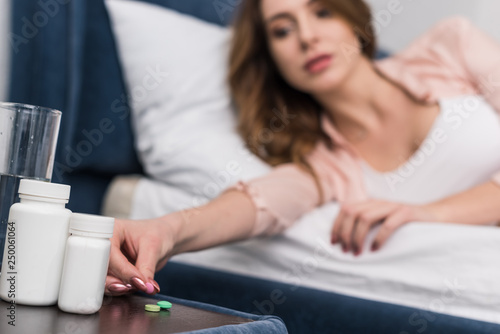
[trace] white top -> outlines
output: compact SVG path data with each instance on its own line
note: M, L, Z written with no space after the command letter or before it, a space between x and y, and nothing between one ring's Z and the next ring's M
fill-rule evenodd
M391 201L415 204L422 204L438 200L468 189L474 186L488 181L500 168L500 118L496 111L479 96L463 96L455 98L439 100L441 110L422 144L409 160L405 162L397 169L390 172L382 173L375 170L366 163L362 162L362 167L369 197Z

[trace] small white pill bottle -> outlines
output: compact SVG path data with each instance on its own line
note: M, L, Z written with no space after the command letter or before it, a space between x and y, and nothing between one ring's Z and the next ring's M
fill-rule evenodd
M65 206L69 199L70 191L70 186L34 180L21 179L19 189L20 202L11 206L8 220L0 281L0 298L8 302L34 306L51 305L57 303L58 295L66 242L69 234L68 230L71 213Z
M66 312L84 314L92 314L96 312L100 309L102 304L109 261L110 248L111 244L109 238L113 236L114 218L92 215L73 213L71 219L69 231L71 235L68 239L67 243L59 295L58 305L60 309Z

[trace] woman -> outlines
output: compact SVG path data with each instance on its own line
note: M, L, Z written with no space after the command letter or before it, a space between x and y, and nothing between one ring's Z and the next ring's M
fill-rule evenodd
M286 0L249 0L244 2L235 30L231 54L230 81L232 91L240 110L240 131L252 151L276 168L267 176L230 189L208 205L143 222L117 221L114 234L106 290L108 294L123 294L137 289L150 293L160 292L153 275L173 255L256 236L275 234L290 226L295 220L318 205L335 200L342 205L331 232L331 244L341 244L345 252L362 253L368 231L380 225L370 249L378 250L398 227L412 221L447 222L470 224L489 224L500 220L500 153L500 122L491 105L500 111L500 93L496 92L500 85L500 47L463 19L450 19L438 25L398 56L376 63L371 60L376 47L369 9L362 0ZM274 141L265 140L265 131L274 131Z

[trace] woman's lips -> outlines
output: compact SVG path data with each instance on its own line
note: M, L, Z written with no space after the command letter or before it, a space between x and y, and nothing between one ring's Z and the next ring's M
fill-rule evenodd
M328 55L324 55L316 58L310 61L305 65L305 69L309 72L313 74L321 72L329 66L332 60L332 56Z

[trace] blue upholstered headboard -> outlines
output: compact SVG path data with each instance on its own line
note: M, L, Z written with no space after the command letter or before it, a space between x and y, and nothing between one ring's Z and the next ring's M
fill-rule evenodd
M12 53L12 64L10 92L10 101L40 105L63 110L62 124L58 145L53 181L71 184L73 189L69 207L78 212L98 213L105 189L114 175L119 174L141 173L141 167L134 150L126 92L118 60L116 48L103 0L59 0L38 2L31 0L12 0L13 6L12 30L14 34ZM222 25L227 24L235 11L234 0L149 0L148 2L165 6ZM40 3L50 4L43 7Z

